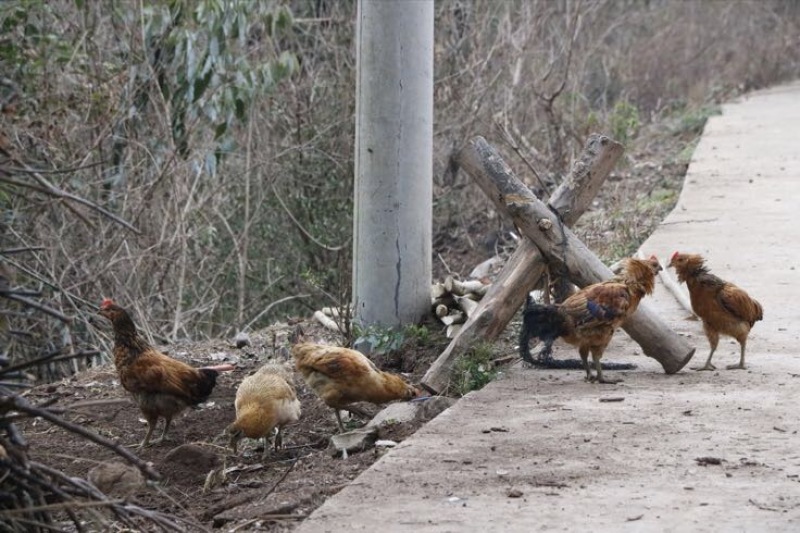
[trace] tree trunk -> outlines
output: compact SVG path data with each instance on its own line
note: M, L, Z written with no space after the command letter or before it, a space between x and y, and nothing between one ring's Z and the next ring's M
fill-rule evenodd
M530 239L546 257L547 261L556 272L567 274L572 281L582 287L611 278L612 273L555 215L550 209L530 192L515 176L496 151L482 137L476 137L458 154L457 161L473 178L501 212L508 213L522 233ZM679 336L660 320L644 300L636 312L622 327L642 348L645 354L657 360L668 374L676 373L691 359L695 350L685 339Z
M362 325L396 326L416 322L430 311L432 206L433 42L434 5L429 1L389 2L378 0L359 0L357 20L357 69L353 277L354 318Z
M518 247L481 301L477 309L446 349L433 364L422 379L422 384L433 392L441 392L446 389L453 363L476 342L494 340L500 335L524 301L528 292L534 288L545 272L545 262L537 247L524 236ZM551 197L549 204L558 211L567 226L573 225L590 205L600 187L624 151L623 146L604 136L593 134L589 139L579 159L573 165L571 172Z

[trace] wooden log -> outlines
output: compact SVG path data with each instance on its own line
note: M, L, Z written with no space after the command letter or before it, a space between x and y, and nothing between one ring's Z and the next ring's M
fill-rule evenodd
M473 178L501 212L507 213L514 221L521 232L532 241L546 257L548 262L557 272L566 273L573 282L582 287L608 279L613 276L611 270L598 259L557 217L550 209L530 192L515 176L496 151L480 136L470 142L456 157L460 164ZM643 301L634 315L621 326L641 346L645 354L657 360L668 375L677 372L691 359L695 350L684 338L678 335L659 319L647 301Z
M524 301L528 292L535 287L545 272L545 262L537 247L528 238L523 238L517 248L483 298L478 308L440 356L436 359L420 383L431 392L437 394L447 388L453 363L466 351L477 342L494 340L500 335ZM550 198L550 202L562 217L565 225L572 226L590 205L600 187L624 151L623 146L605 136L594 134L589 138L585 147L570 173Z
M464 296L470 293L476 294L480 297L484 296L488 290L488 285L478 280L473 280L461 281L456 279L449 275L445 280L444 285L444 290L458 296Z
M432 284L431 291L431 296L432 302L444 296L447 292L445 289L444 285L440 283Z
M452 338L456 336L463 328L463 324L452 324L448 326L447 325L446 333L446 337L448 338Z
M441 318L442 323L448 326L455 324L463 324L466 320L466 315L461 311L456 310Z
M317 320L321 325L328 329L332 331L341 332L339 325L336 322L321 311L314 311L313 318Z
M471 317L475 312L479 304L478 302L469 298L465 296L456 296L455 299L457 303L466 315L467 317Z

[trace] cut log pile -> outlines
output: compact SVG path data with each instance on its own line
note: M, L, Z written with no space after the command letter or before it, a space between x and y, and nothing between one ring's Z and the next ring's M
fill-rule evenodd
M475 312L478 307L478 303L488 291L489 285L480 280L460 280L448 275L444 282L433 284L431 290L431 302L433 314L446 326L446 334L448 338L452 338L457 334L461 327Z

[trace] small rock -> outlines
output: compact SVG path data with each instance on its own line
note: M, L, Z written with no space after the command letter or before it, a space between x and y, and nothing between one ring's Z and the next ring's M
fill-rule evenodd
M398 423L406 423L414 420L422 404L415 402L398 402L389 405L378 413L365 427L368 428L377 428L381 426Z
M210 354L209 353L209 358L211 361L218 362L224 361L228 360L228 354L224 352L215 352Z
M416 414L416 420L422 422L428 422L443 412L456 403L455 399L444 396L433 396L421 402Z
M389 448L397 446L398 443L396 441L388 440L378 440L374 443L376 447L387 447Z
M377 427L367 427L344 433L333 435L330 439L328 450L334 458L340 456L346 457L350 453L355 453L363 451L373 446L377 440L378 432Z
M248 334L243 331L238 332L234 338L234 342L237 349L240 349L251 344L250 338Z
M507 492L507 496L510 498L519 498L523 496L523 492L522 491L518 489L512 488Z
M114 497L127 497L136 491L144 485L144 479L141 473L136 467L117 461L101 462L88 471L87 480L105 494Z
M189 483L204 482L208 473L220 465L220 460L216 453L205 447L194 444L183 444L169 451L163 458L158 469L169 479L178 480Z
M708 456L706 457L699 457L695 459L698 465L702 466L713 465L719 465L722 463L723 459L715 457Z

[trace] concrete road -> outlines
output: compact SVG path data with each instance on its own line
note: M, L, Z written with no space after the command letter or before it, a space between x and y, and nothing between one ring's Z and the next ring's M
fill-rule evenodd
M722 115L710 119L694 155L677 207L641 248L667 260L673 250L703 253L714 273L737 283L763 304L765 317L750 334L747 371L696 372L688 368L669 377L620 331L606 353L607 360L636 362L637 370L611 373L625 379L623 384L607 386L583 383L583 371L549 371L515 368L479 392L468 395L374 465L315 512L297 531L303 532L376 531L444 532L449 531L800 531L800 418L796 412L800 389L799 333L800 309L800 83L756 93L724 107ZM651 302L677 331L689 337L699 350L689 367L703 363L709 348L701 328L661 285ZM738 361L738 345L731 339L723 339L713 359L719 368ZM561 345L556 357L575 357L575 351Z

